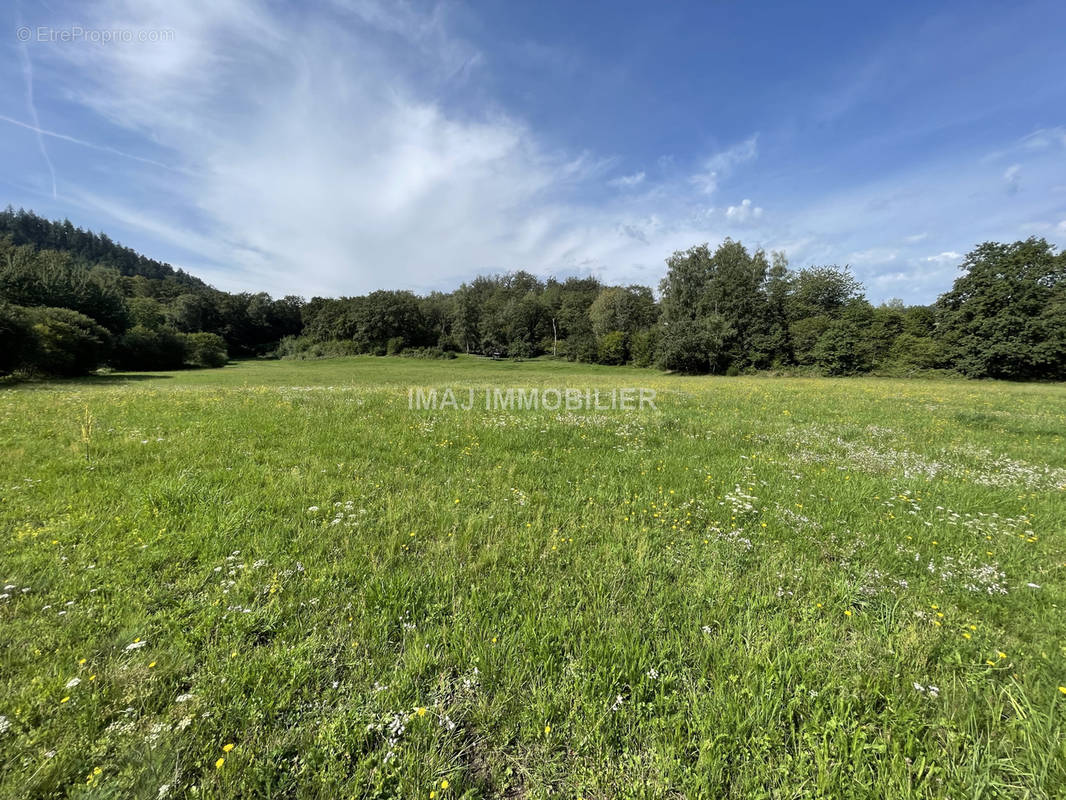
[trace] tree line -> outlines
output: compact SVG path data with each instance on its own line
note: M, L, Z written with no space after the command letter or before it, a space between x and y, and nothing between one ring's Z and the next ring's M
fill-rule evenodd
M225 293L169 265L149 259L100 235L9 208L0 214L0 371L77 375L105 366L133 370L220 366L231 357L309 358L361 354L446 358L461 353L520 359L548 355L580 362L650 366L685 373L737 374L767 369L842 375L879 371L894 374L947 369L966 376L1017 379L1066 379L1066 256L1042 239L980 245L965 257L955 285L932 305L871 304L847 266L790 267L784 254L752 250L729 238L714 249L704 244L670 255L657 297L648 286L609 286L592 277L543 280L524 271L476 278L451 292L415 293L383 290L356 297L272 299L267 293Z

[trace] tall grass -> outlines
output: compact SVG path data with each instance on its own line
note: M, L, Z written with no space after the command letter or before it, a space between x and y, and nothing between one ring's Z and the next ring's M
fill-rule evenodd
M561 364L357 358L327 361L241 363L224 369L18 387L0 392L0 582L0 797L375 797L434 798L1062 797L1066 783L1066 551L1066 394L1061 386L864 379L675 378L644 371ZM414 411L407 406L412 386L655 388L656 411Z

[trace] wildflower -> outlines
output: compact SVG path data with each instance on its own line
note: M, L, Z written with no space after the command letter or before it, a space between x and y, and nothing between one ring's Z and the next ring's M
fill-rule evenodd
M232 743L226 743L228 744L224 745L222 749L224 753L228 753L234 749L235 745Z
M853 612L849 609L848 609L844 611L844 614L849 617L853 615Z
M549 735L551 733L551 729L550 725L546 725L544 729L544 733L545 735Z
M81 681L81 679L77 677L74 677L68 681L64 687L68 689L73 688L79 685Z
M1059 687L1058 687L1060 692L1066 695L1066 686L1061 686Z
M224 764L225 760L225 758L224 757L220 757L215 763L216 770L217 769L221 769Z
M426 707L416 707L416 712L417 716L421 717L425 716L427 711Z
M125 647L125 651L131 651L143 648L148 643L139 639L136 639Z
M997 654L1000 659L1004 659L1008 657L1007 656L1004 652L1000 651L997 651Z
M60 700L61 705L62 704L67 702L71 699L70 698L69 696L66 696Z
M157 662L153 661L149 663L148 668L151 669L155 667Z

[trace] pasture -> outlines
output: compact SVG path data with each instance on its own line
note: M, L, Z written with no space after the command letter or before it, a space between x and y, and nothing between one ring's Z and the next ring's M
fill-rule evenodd
M683 378L642 370L546 362L436 361L370 357L306 362L241 362L219 370L113 376L0 388L0 798L86 797L567 798L1064 797L1066 788L1066 392L1062 385L874 379ZM409 387L652 387L655 410L411 410Z

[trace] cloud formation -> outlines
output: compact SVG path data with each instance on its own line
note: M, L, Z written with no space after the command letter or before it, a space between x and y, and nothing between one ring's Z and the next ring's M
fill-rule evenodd
M47 139L62 169L55 181L59 212L95 225L226 288L305 294L351 294L379 288L447 289L480 273L523 268L543 275L594 274L611 282L657 284L671 251L732 236L752 247L786 250L794 265L852 262L875 300L891 293L926 302L949 285L958 253L985 239L1018 237L1027 220L1044 220L1042 231L1062 234L1066 195L1049 189L1066 181L1061 159L1066 129L1045 126L1006 142L990 155L953 150L936 162L842 182L821 175L838 153L794 165L786 133L762 130L723 138L728 146L685 152L618 153L567 143L491 93L498 65L459 22L473 12L459 5L341 0L311 10L249 0L107 0L55 9L88 28L174 30L167 42L117 42L103 48L31 44L33 64L49 77L51 112L44 120L5 108L3 135ZM563 51L526 44L543 59L567 59ZM722 209L712 205L721 194L745 199ZM619 164L646 164L647 168L620 175ZM46 167L42 193L51 189Z

